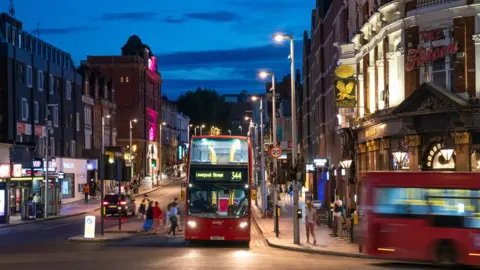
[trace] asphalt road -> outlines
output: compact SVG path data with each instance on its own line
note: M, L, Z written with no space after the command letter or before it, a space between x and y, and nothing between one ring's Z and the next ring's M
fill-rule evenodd
M162 236L137 236L126 241L101 244L92 244L70 243L66 239L71 236L82 234L84 217L80 216L61 220L50 221L16 227L0 229L0 269L30 270L32 269L41 270L45 269L54 270L116 269L140 269L144 270L155 269L333 269L437 269L428 265L399 263L365 259L358 259L302 253L270 248L265 241L258 228L252 225L252 240L249 248L235 246L218 243L189 246L183 240L182 234L172 239ZM180 193L180 182L171 185L150 194L150 198L159 201L163 207ZM107 220L107 225L114 226L118 220Z

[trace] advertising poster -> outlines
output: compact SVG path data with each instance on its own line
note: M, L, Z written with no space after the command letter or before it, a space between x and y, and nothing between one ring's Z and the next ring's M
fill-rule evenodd
M5 215L5 211L6 205L5 198L6 198L5 194L5 190L0 190L0 217L6 216Z
M352 66L346 65L341 65L336 68L335 72L336 78L334 81L336 95L335 96L335 102L338 108L353 108L357 105L356 94L356 86L357 82L355 76L355 71Z

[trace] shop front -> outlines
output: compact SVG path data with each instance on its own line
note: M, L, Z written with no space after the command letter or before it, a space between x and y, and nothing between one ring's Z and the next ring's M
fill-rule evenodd
M424 83L417 89L394 110L382 118L370 118L374 125L365 126L356 130L358 135L357 160L361 172L372 171L398 170L413 171L475 171L477 156L477 144L471 142L480 136L476 130L479 124L480 111L477 105L472 105L466 100L440 86L430 83Z
M84 199L83 190L84 185L88 183L87 174L87 159L81 159L57 158L58 169L63 175L63 179L59 179L61 188L61 198L62 204L67 204L76 201Z

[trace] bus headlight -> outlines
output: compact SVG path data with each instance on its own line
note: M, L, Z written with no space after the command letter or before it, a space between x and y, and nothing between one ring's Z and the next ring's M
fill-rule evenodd
M242 229L247 227L248 226L248 222L245 221L240 223L240 228L242 228Z
M197 226L196 222L194 221L188 221L188 223L187 223L189 227L194 228Z

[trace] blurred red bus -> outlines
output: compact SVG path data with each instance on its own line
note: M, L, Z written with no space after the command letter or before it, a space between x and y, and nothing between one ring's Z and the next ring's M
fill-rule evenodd
M195 240L240 241L248 245L250 238L251 188L253 173L252 147L247 137L227 136L194 136L191 141L187 164L187 183L185 221L185 239L191 241Z
M372 172L362 175L361 201L359 209L359 223L355 230L360 243L367 253L375 256L396 259L419 260L426 260L448 265L453 264L480 265L480 174L470 173L442 172Z

